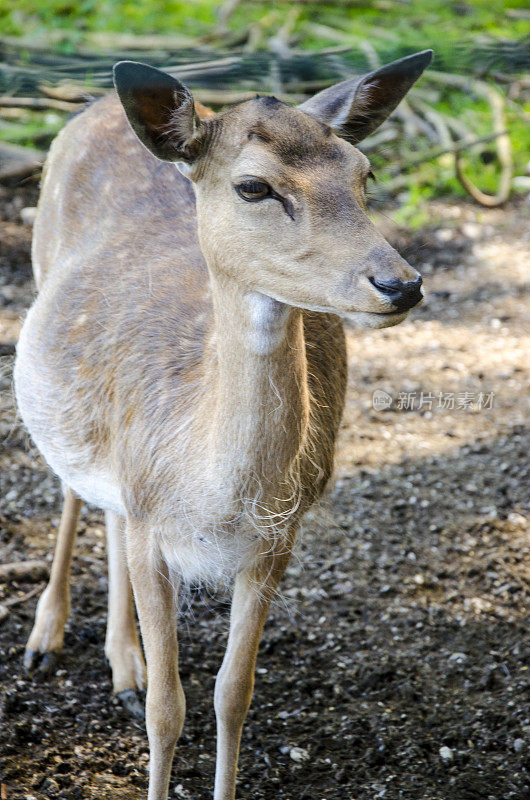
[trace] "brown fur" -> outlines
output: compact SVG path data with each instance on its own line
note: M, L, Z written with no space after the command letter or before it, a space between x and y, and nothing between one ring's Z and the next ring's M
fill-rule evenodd
M64 397L64 427L71 428L80 449L90 446L93 460L110 463L112 472L124 476L124 481L142 489L141 499L135 494L135 511L149 513L170 476L159 473L160 465L169 463L164 454L182 409L173 405L174 386L179 385L179 406L188 407L192 391L203 398L215 383L216 353L211 341L213 320L209 279L196 234L195 205L190 183L171 165L156 160L137 142L115 97L100 101L70 123L68 150L62 157L72 160L65 172L68 207L61 209L52 199L56 183L45 181L35 233L35 250L42 268L41 291L46 283L53 249L55 261L76 248L83 267L83 281L76 266L54 277L54 294L49 315L44 315L36 342L36 357L44 364L51 361L58 393ZM303 312L310 392L327 400L313 409L315 435L323 438L313 444L324 476L315 487L309 477L314 468L304 461L302 481L308 504L322 492L331 472L335 434L342 409L345 386L345 351L342 325L336 316ZM141 428L145 419L161 421L155 435L144 436ZM74 422L68 417L71 405L85 410ZM104 175L112 174L112 187L105 191ZM97 151L85 148L87 139L97 142ZM53 313L60 292L62 315ZM113 219L111 238L105 236L109 218ZM140 442L146 450L138 459ZM131 245L136 258L131 262Z
M323 120L271 98L256 98L216 116L194 104L186 87L148 67L127 62L117 66L117 86L129 120L141 141L161 158L179 162L195 183L195 192L174 165L157 160L137 139L115 94L104 98L71 121L53 144L46 167L34 233L33 258L39 293L22 331L15 373L18 404L37 445L68 488L54 578L38 611L26 658L28 665L51 647L60 649L69 600L67 578L79 504L74 492L107 510L111 610L106 647L117 692L143 686L143 658L136 638L127 570L132 580L147 662L147 726L151 754L149 800L166 800L174 746L184 722L185 701L179 677L174 595L179 581L235 577L229 641L214 693L219 736L214 800L233 800L241 729L251 698L258 645L270 602L290 557L300 516L322 493L332 472L335 441L343 408L346 383L345 340L340 314L377 328L398 322L406 316L370 279L412 281L417 275L379 235L364 213L364 186L369 165L361 153L337 137ZM246 202L237 188L250 177L272 187L262 202Z

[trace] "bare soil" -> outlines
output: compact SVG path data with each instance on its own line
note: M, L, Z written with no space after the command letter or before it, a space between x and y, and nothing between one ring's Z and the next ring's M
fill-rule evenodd
M530 798L529 485L529 254L528 204L515 204L501 211L438 203L432 205L433 225L411 236L379 220L404 254L424 275L428 299L404 325L382 331L349 331L350 385L337 462L337 478L323 509L309 515L300 534L300 543L266 628L260 653L255 694L242 741L238 797L259 800L519 800ZM56 676L42 683L23 675L20 665L37 598L12 607L0 627L0 679L3 706L0 723L1 799L127 800L146 796L148 752L145 732L112 697L109 670L104 657L107 586L103 519L99 511L85 508L73 570L72 615L67 627L64 657ZM21 223L20 208L36 204L35 188L0 191L0 353L3 357L3 414L1 424L0 554L5 561L50 558L60 509L60 488L21 429L11 401L10 369L20 321L33 296L29 255L31 229ZM215 742L213 686L227 634L227 598L191 595L181 621L181 668L189 712L175 760L171 796L199 800L212 796ZM32 582L0 584L0 603L31 590ZM391 408L373 408L374 391L390 394Z

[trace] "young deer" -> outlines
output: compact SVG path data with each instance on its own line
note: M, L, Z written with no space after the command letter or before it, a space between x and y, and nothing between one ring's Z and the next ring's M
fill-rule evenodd
M132 582L147 664L146 724L151 750L148 800L166 800L174 747L183 725L185 701L177 669L176 585L235 578L227 651L216 681L215 702L218 730L215 800L233 800L241 732L253 689L255 661L268 607L290 557L300 517L322 493L332 470L335 440L344 402L347 365L341 316L375 328L398 324L421 299L421 278L378 233L364 212L369 162L353 145L377 129L429 64L432 53L427 50L321 92L296 109L272 97L257 97L218 114L199 113L188 90L174 78L142 64L121 61L115 68L116 94L102 99L71 120L55 140L46 165L33 242L33 265L39 292L21 333L14 376L20 412L38 448L67 488L50 582L41 598L26 653L26 668L49 669L61 648L69 604L68 576L81 498L106 510L109 554L109 612L106 650L113 672L114 690L129 699L144 685L144 662L136 634Z

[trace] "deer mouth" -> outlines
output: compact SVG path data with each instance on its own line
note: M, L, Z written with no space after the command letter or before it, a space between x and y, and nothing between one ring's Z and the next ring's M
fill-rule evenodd
M410 313L410 309L405 310L396 310L385 312L368 312L374 317L383 319L388 320L397 319L400 321L405 319Z
M408 315L409 311L409 310L404 311L400 311L392 310L394 311L382 312L369 312L367 313L372 313L376 315L377 316L386 317L399 316L403 316Z
M395 308L391 310L382 312L371 312L376 316L388 318L399 317L400 320L406 318L411 311L421 306L424 301L424 295L420 293L419 297L414 304L407 307L399 307L399 305Z
M388 312L351 312L345 315L346 320L354 325L355 327L376 329L395 326L404 321L410 313L409 311L390 311Z

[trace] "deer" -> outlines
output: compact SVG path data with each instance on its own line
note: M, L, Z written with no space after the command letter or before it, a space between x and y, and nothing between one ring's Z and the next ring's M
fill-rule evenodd
M69 573L82 501L105 511L109 574L109 606L105 651L112 670L113 689L135 715L143 713L139 693L146 685L145 718L150 751L148 800L166 800L175 748L185 717L185 697L178 672L177 597L184 586L229 583L232 594L227 646L214 686L217 744L214 800L234 800L242 728L251 700L258 649L267 614L287 566L303 514L322 496L332 473L336 439L346 396L345 320L371 329L397 325L422 300L421 277L385 240L366 213L366 183L371 174L369 160L356 146L386 119L432 60L428 49L325 89L298 106L261 94L215 114L199 105L179 79L145 64L123 60L114 66L115 89L68 121L51 146L44 169L32 244L32 262L38 293L21 329L13 377L20 415L39 452L64 485L64 503L49 582L40 599L25 653L26 670L52 673L60 653L70 606ZM144 652L136 632L136 608Z

